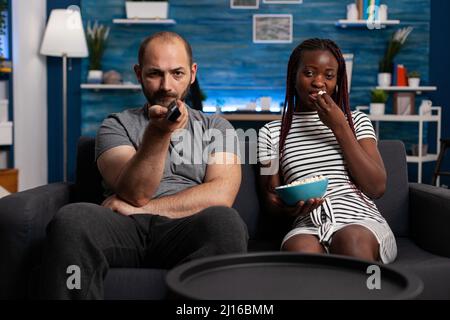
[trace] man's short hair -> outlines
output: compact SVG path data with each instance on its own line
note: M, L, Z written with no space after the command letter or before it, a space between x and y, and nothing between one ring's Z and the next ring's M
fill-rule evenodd
M161 31L163 32L158 32L147 37L142 41L138 52L138 62L140 66L142 66L144 59L145 51L147 47L147 46L152 40L157 39L161 39L169 41L175 39L181 40L184 45L188 56L190 66L193 64L192 49L190 45L183 37L178 34L174 32L166 31Z

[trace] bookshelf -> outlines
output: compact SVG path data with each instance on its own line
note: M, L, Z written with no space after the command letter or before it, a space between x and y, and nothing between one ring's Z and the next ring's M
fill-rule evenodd
M2 60L0 64L0 166L1 170L7 170L10 168L14 167L14 128L13 123L14 119L13 100L13 88L12 49L12 13L11 15L12 6L11 1L6 1L6 7L1 6L4 11L0 13L3 15L2 31L0 47L0 55L2 56Z
M372 21L364 20L353 20L341 19L336 22L336 26L343 28L351 27L356 28L364 28L366 27L370 29L382 29L387 27L388 26L398 25L400 24L400 20L387 20L383 21L377 20Z
M5 122L0 122L0 146L11 146L13 143L13 123L10 121L3 121Z
M102 90L141 90L141 86L138 84L96 84L84 83L80 85L80 88L86 90L93 90L97 91Z
M352 3L347 4L347 12L346 19L337 20L336 26L343 28L351 27L358 28L363 28L365 27L370 30L377 29L382 29L391 26L400 24L400 20L396 20L388 19L388 6L380 0L357 0Z
M428 162L436 161L440 150L441 126L441 118L442 108L439 106L432 106L430 115L401 115L391 114L375 115L367 114L370 120L375 123L375 131L378 139L379 137L380 127L380 123L385 122L413 122L417 123L419 130L417 141L418 149L418 155L408 155L406 159L408 163L416 163L418 166L418 183L422 183L422 171L423 163ZM422 154L424 123L427 122L436 122L436 144L437 152L430 154L431 153ZM357 106L356 110L362 111L370 109L367 106Z
M135 24L155 24L159 25L163 24L167 24L171 25L176 24L176 21L172 19L113 19L113 23L116 24L132 25Z
M438 87L434 86L421 86L417 87L403 86L377 86L376 89L385 90L383 91L392 92L417 92L415 93L420 94L423 92L427 92L436 91Z

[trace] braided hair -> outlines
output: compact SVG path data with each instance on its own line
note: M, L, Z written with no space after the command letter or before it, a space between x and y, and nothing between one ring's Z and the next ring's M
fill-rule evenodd
M336 104L342 109L353 132L355 134L354 124L353 124L349 102L347 77L345 61L340 49L333 40L313 38L304 41L293 50L289 60L287 69L286 92L283 110L281 130L280 135L279 150L280 160L283 154L285 142L291 126L294 112L297 104L302 111L299 98L296 91L296 79L303 51L329 51L336 59L338 63L337 82L337 88L340 90L335 90L331 97Z

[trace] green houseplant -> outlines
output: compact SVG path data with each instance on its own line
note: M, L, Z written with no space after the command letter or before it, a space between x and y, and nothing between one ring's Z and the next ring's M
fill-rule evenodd
M388 99L388 94L383 90L379 89L375 89L371 91L371 102L374 103L386 103Z
M409 35L413 29L412 27L406 27L397 30L392 36L387 45L384 56L379 62L378 85L383 87L390 86L392 77L393 67L393 63L394 59L404 45Z
M88 46L89 54L89 64L88 83L101 83L103 74L101 62L106 45L109 34L110 28L98 23L97 21L91 26L90 20L87 25L86 32L86 37Z
M408 73L408 85L411 87L419 87L420 83L420 76L421 76L419 72L417 71L412 71Z
M129 0L125 2L126 8L126 14L128 19L167 19L169 6L168 0Z
M420 72L416 71L412 71L408 73L408 77L411 78L420 78Z
M371 101L369 111L370 109L370 114L375 115L383 115L385 112L385 103L387 102L388 98L388 94L383 90L377 89L375 89L371 91Z

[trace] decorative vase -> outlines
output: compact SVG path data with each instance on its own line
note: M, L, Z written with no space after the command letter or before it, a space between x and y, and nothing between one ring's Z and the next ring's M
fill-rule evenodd
M358 19L358 11L357 7L355 3L352 3L347 5L347 20L352 21L357 21Z
M419 107L419 115L431 115L432 113L432 101L430 100L422 100L421 104Z
M411 152L413 156L419 156L419 145L417 144L413 144L412 147ZM428 151L428 145L426 144L422 144L422 152L421 156L426 156Z
M122 84L122 77L120 73L114 70L109 70L103 74L103 83L106 84Z
M378 73L378 85L381 87L387 87L391 86L391 81L392 77L391 73Z
M126 4L126 15L128 19L167 19L168 15L169 3L167 2L156 2L144 1L140 2L126 1L125 6Z
M262 111L270 111L271 104L272 102L272 98L270 97L260 97L261 112Z
M385 104L383 103L370 103L370 107L369 111L371 115L383 115L385 112Z
M408 78L408 81L409 87L419 87L420 83L420 78Z
M379 6L378 13L378 19L380 22L387 21L388 19L388 9L387 5L382 4Z
M102 83L103 75L103 71L101 70L89 70L87 78L87 82L93 84L98 84Z

